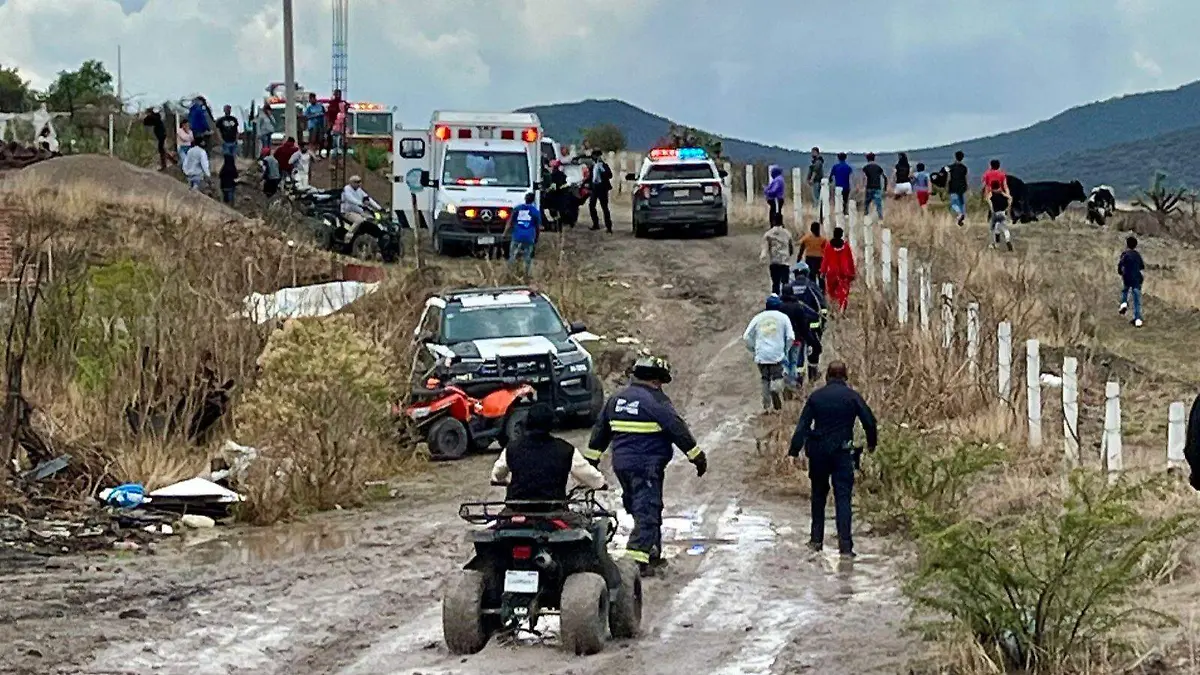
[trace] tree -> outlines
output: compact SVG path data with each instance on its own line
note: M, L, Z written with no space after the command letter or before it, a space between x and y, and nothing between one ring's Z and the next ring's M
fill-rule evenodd
M33 108L34 102L34 95L29 82L23 79L20 74L18 68L14 67L8 68L0 66L0 112L26 112Z
M86 106L115 105L119 103L116 99L113 87L113 77L99 60L86 60L77 71L60 71L56 80L51 84L43 100L51 111L64 111L74 115L76 111Z
M1134 200L1133 205L1143 209L1153 214L1160 226L1164 226L1172 215L1179 212L1183 204L1195 196L1190 190L1184 187L1170 187L1166 185L1167 174L1162 171L1157 171L1151 183L1150 188L1142 193Z
M699 147L704 149L710 157L716 158L720 157L722 152L722 140L706 132L686 126L671 123L666 136L658 142L658 147L669 147L673 148L688 147Z
M600 150L605 153L623 151L627 145L626 139L621 129L614 124L606 123L589 128L583 131L583 141L586 147Z

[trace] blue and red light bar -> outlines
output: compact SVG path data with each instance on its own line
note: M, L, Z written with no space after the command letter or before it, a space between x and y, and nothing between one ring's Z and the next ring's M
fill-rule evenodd
M703 148L689 147L691 148L656 148L651 150L649 154L650 159L655 160L669 159L688 160L705 160L709 158L706 152Z

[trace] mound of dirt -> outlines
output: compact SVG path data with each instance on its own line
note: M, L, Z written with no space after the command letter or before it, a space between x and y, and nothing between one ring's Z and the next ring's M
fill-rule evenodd
M26 180L52 188L69 188L73 185L90 184L109 191L117 199L143 200L149 203L183 207L193 216L230 221L244 218L238 212L205 195L190 190L186 184L155 170L141 168L110 156L86 154L60 157L38 163L9 176L21 180Z
M353 157L346 157L346 178L358 174L363 180L363 187L365 191L382 205L386 207L391 206L392 196L392 184L388 177L379 172L373 172ZM329 189L333 187L342 187L331 185L331 160L326 157L317 159L313 164L310 173L310 181L313 186L323 189Z

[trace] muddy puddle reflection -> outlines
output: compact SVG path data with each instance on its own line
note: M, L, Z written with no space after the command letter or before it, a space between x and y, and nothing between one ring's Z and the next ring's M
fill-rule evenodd
M284 560L340 549L356 544L365 535L361 530L324 523L301 523L291 525L257 529L243 529L225 530L217 529L189 532L177 548L190 560L203 565L248 564Z

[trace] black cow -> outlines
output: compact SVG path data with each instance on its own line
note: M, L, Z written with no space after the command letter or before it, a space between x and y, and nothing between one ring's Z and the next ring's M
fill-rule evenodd
M1116 207L1116 201L1111 187L1104 185L1093 188L1087 200L1087 218L1089 222L1099 226L1104 226L1107 218L1112 216Z
M1052 220L1066 211L1071 202L1087 202L1087 196L1081 183L1076 180L1069 183L1052 181L1032 182L1026 184L1026 199L1035 219L1042 213L1048 214Z

